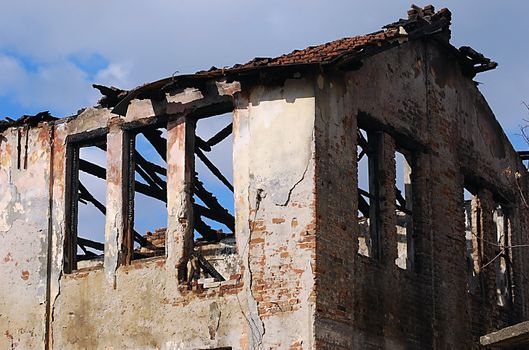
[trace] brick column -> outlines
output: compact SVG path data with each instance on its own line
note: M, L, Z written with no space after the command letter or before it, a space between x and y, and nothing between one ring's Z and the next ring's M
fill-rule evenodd
M185 117L181 117L168 123L167 130L167 202L168 218L167 241L166 245L168 267L174 266L178 271L178 277L180 281L185 278L186 264L193 249L193 201L194 153L195 121Z
M126 193L123 189L126 173L125 168L128 158L128 149L125 138L125 134L121 128L121 119L114 119L109 124L109 131L107 135L107 163L106 180L107 184L106 199L106 214L105 237L104 264L105 272L108 282L115 286L115 273L120 263L124 263L124 247L126 212L127 202Z
M378 181L380 210L379 221L379 239L381 251L380 261L387 265L394 265L397 257L397 236L395 224L396 222L395 203L396 199L395 188L396 171L395 160L395 141L390 135L380 132L377 137L378 149L379 151L377 156L378 164L378 174L376 174Z

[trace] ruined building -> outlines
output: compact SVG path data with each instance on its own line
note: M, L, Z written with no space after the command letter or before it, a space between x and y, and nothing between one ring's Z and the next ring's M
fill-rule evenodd
M104 95L97 107L84 109L72 117L57 119L46 113L0 123L0 349L478 349L480 336L528 319L529 286L528 255L527 171L473 80L476 74L494 68L496 64L468 47L456 48L449 43L451 14L447 9L436 12L431 6L409 10L408 17L386 26L380 32L342 39L273 58L257 58L245 64L166 78L128 91L96 86ZM210 155L228 139L233 180ZM103 227L87 233L80 213L90 207L103 217ZM138 223L161 214L165 224L142 229ZM96 180L104 184L102 198L88 187ZM199 125L210 125L209 136L197 135ZM154 212L155 204L139 207L147 198L163 205ZM87 158L88 153L100 155L98 163Z

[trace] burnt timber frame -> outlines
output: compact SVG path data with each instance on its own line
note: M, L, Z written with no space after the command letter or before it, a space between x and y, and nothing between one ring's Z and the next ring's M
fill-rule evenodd
M65 186L66 190L65 201L66 214L64 249L64 261L63 266L65 273L70 273L77 269L77 261L81 258L77 256L77 245L85 252L86 257L80 259L89 259L93 257L87 252L86 247L90 247L99 250L104 250L104 244L86 239L78 238L78 202L85 203L90 202L105 215L106 213L105 207L92 196L82 184L79 179L80 163L80 149L84 147L95 146L106 149L106 129L101 129L95 131L73 136L67 139L66 154L66 175Z

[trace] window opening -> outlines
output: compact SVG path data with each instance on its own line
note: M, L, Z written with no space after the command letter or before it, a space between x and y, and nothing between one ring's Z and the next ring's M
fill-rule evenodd
M508 306L511 299L510 283L509 264L510 260L509 260L510 232L511 228L507 210L501 204L495 204L493 214L493 219L495 228L496 254L498 257L495 262L496 289L497 295L497 304L500 306Z
M396 220L397 242L397 256L395 263L400 269L410 269L413 255L413 200L412 177L412 156L410 152L405 150L400 149L395 152L396 168L396 179L395 183L396 201Z
M232 125L232 113L224 114L197 120L195 135L195 168L193 188L194 233L194 242L193 259L198 267L188 268L188 280L196 278L209 277L220 282L236 272L238 265L236 257L235 234L233 174L233 148Z
M376 259L379 255L378 251L379 247L378 222L379 207L378 200L378 188L376 154L377 149L375 136L371 133L358 127L357 138L357 169L358 191L358 209L357 218L359 235L358 236L358 254Z
M70 143L67 150L68 154L67 193L67 226L65 241L65 254L64 269L66 274L79 269L102 266L104 257L106 202L106 137L100 137L81 143Z
M166 182L167 170L166 158L167 142L167 132L166 127L147 126L132 133L129 139L129 193L128 197L129 205L128 222L127 226L130 230L127 235L127 244L131 252L127 257L129 261L139 259L165 255L166 230L167 226L167 186Z
M467 276L468 292L472 294L477 290L479 281L478 280L478 275L479 271L477 263L478 263L478 236L479 232L477 229L479 217L478 217L479 213L475 196L465 187L463 192L464 202L463 206L465 221L465 231L466 253Z

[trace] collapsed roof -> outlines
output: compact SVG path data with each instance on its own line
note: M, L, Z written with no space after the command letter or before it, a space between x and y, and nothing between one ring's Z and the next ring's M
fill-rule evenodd
M184 87L195 84L201 81L219 78L224 78L228 80L241 80L254 78L266 73L273 74L279 74L283 72L299 71L305 69L332 69L345 70L356 69L360 67L363 59L410 41L428 38L437 42L452 53L460 62L465 75L472 79L477 73L497 68L497 64L471 48L467 46L456 48L449 43L450 37L451 13L448 9L444 8L436 12L432 4L423 8L413 5L406 19L400 19L393 23L383 26L382 30L370 34L345 38L340 39L316 46L312 46L273 58L257 57L246 63L223 68L212 67L206 71L199 71L193 74L173 76L143 85L129 91L124 90L114 87L110 87L94 84L93 87L99 90L103 96L98 102L101 107L113 108L112 112L121 115L125 115L130 101L134 99L155 98L164 94L166 90L177 87ZM23 117L18 120L5 120L0 125L0 130L25 123L32 118Z

